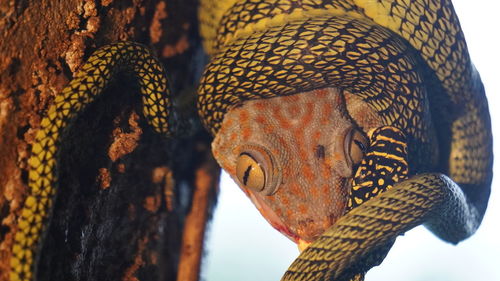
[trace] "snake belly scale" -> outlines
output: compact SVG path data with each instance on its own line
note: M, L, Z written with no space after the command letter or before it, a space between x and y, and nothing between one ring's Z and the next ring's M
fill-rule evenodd
M272 225L297 242L305 240L310 244L290 267L283 280L361 280L367 270L381 261L397 236L422 223L444 240L456 243L473 234L479 225L486 208L492 176L492 139L487 103L479 76L471 63L462 31L450 0L380 0L374 1L352 0L329 1L323 0L201 0L199 10L200 29L206 51L211 57L198 87L198 111L203 124L215 137L213 152L222 167L228 170ZM11 257L11 280L34 280L36 272L37 251L48 223L57 185L57 153L63 132L85 107L99 95L117 71L125 70L137 77L144 105L144 115L154 130L161 134L171 135L172 106L163 67L141 44L119 42L96 51L51 106L42 122L29 159L29 192L20 216ZM333 184L344 191L337 193L327 186L311 196L309 187L291 188L280 186L288 179L276 151L287 157L295 154L253 143L245 143L245 138L252 139L247 130L242 137L230 135L245 126L257 132L254 122L264 122L258 112L267 106L265 101L308 94L317 95L331 103L330 115L338 119L336 128L318 127L319 131L328 131L336 141L313 144L313 161L323 161L326 167L339 167ZM365 124L356 119L348 108L350 95L359 99L367 110L377 116L377 122ZM308 207L326 199L335 198L336 212L321 214L308 211ZM291 102L305 101L291 106L309 107L311 100L290 98ZM303 229L314 224L317 231L308 232ZM305 178L312 173L307 169L301 169ZM297 155L307 155L299 146ZM290 210L290 206L297 206L298 211ZM277 131L288 129L282 125Z

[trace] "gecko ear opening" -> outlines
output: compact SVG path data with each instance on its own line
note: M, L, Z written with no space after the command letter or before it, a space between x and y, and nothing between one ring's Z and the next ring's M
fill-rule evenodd
M250 190L261 193L265 195L271 195L276 192L276 180L279 172L275 169L274 163L270 154L265 149L252 145L250 146L244 146L241 151L236 161L236 176L238 181L241 186Z
M349 156L353 166L358 165L362 160L369 144L368 139L364 136L362 132L356 129L354 129L350 135L348 142L348 146Z
M365 154L369 144L368 140L365 136L363 132L356 128L350 128L345 135L343 147L345 158L344 162L346 166L344 168L347 175L352 176L355 172L356 167L360 164Z

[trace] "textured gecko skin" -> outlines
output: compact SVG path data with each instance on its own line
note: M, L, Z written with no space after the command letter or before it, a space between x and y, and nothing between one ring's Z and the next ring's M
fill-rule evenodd
M289 268L282 280L362 280L365 272L381 262L397 236L419 224L424 224L439 237L451 243L457 243L473 234L482 220L488 201L492 176L492 137L487 102L479 75L471 63L462 31L450 0L379 0L375 1L269 0L201 1L200 14L201 31L207 52L212 56L199 85L198 110L204 124L215 136L213 151L218 161L233 177L272 225L295 241L314 241ZM271 152L264 158L257 156L270 147L280 155L296 155L307 163L319 153L310 145L303 148L302 143L311 143L314 139L310 132L306 141L298 139L282 145L273 140L281 137L277 126L272 134L262 128L263 111L280 112L265 103L279 104L285 108L291 106L284 97L309 94L331 88L345 97L345 104L339 104L337 115L363 132L370 142L362 151L363 159L354 166L352 180L346 179L343 170L330 165L330 189L321 195L314 195L319 173L313 173L314 180L308 185L291 176L291 183L281 175L281 185L267 179L290 168L300 175L308 175L308 165L285 161ZM310 124L302 126L304 132L332 130L327 124L323 127L312 119ZM375 113L378 121L370 124L363 121L363 110L371 116ZM339 158L346 163L360 158L356 154ZM317 208L333 198L335 208ZM356 111L350 103L353 95L359 100ZM247 146L255 142L261 147L257 152ZM332 150L325 149L325 158L333 157ZM289 128L282 127L282 136L290 134ZM261 108L255 109L254 100L261 101ZM298 118L304 108L289 116ZM268 159L278 158L269 169ZM240 118L243 111L252 119ZM346 108L350 119L341 114ZM299 147L306 151L298 156ZM302 186L293 190L293 184Z
M269 180L277 182L273 190L269 190L265 193L247 192L264 216L276 228L296 241L300 238L311 242L344 213L348 189L346 179L353 176L353 165L346 161L345 138L354 128L346 111L338 110L343 105L343 99L339 91L328 89L303 94L265 100L250 101L243 106L228 112L221 130L212 143L212 149L221 166L237 181L235 164L242 150L266 150L261 153L273 157L268 161L273 172L267 174ZM266 206L275 206L273 209Z
M74 119L92 102L101 94L117 72L128 72L137 78L144 106L143 113L151 127L157 132L166 136L170 135L169 114L171 107L167 81L163 67L145 46L136 43L120 42L103 47L95 52L75 75L73 80L60 94L55 97L55 102L48 110L46 116L42 120L32 149L32 153L29 159L29 171L28 194L21 211L12 249L10 281L23 281L34 280L36 275L36 262L40 257L37 251L40 246L44 231L47 227L53 203L57 193L57 157L62 135Z

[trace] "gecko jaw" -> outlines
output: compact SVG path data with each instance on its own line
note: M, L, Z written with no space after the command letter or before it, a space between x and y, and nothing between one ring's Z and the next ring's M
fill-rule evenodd
M257 208L262 215L271 225L271 226L277 230L285 236L296 243L300 240L300 237L295 233L291 231L277 214L258 196L252 192L243 188L242 188L247 195Z

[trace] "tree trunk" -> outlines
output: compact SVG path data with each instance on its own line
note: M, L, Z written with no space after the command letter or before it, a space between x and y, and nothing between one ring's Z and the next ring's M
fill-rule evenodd
M59 155L59 186L50 226L44 239L38 266L38 280L176 280L178 261L201 247L199 241L203 237L204 223L215 200L219 169L210 153L210 138L197 124L190 137L165 140L150 129L142 115L140 96L133 90L137 87L124 75L114 78L120 83L113 83L99 99L81 114L64 136ZM144 43L154 50L167 69L175 98L183 105L183 114L194 123L199 124L194 106L194 86L199 77L204 58L197 32L195 0L165 0L96 1L11 0L0 3L0 216L0 281L8 280L12 241L17 229L16 222L27 193L27 161L33 141L44 113L81 65L95 49L112 42L127 40ZM186 228L190 232L201 233L195 239L191 238L181 247L186 215L202 218ZM192 208L193 193L207 200L201 209ZM195 264L192 270L198 275Z

